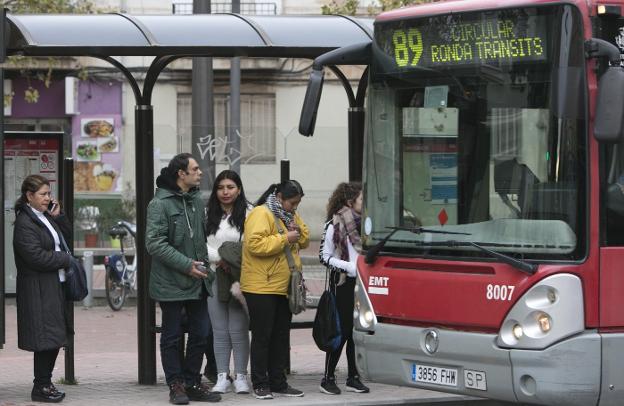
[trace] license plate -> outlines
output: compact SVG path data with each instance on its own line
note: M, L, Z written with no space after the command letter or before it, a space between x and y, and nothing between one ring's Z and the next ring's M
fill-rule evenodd
M486 373L481 371L472 370L464 369L464 383L466 388L479 390L486 391L487 389L486 377Z
M457 369L445 368L419 364L412 364L412 381L417 382L456 387L457 385Z

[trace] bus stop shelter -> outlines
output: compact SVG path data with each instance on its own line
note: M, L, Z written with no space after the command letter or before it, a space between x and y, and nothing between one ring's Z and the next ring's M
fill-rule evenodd
M146 210L154 191L153 154L153 116L152 93L160 73L174 60L187 57L252 57L313 58L340 47L368 42L372 40L372 20L338 16L246 16L234 14L161 15L155 16L119 14L69 15L21 15L11 14L4 10L0 23L0 63L9 55L40 56L84 56L102 59L113 65L124 75L134 94L136 103L135 115L137 233L138 287L137 291L139 384L156 384L156 347L155 304L149 297L148 289L150 262L145 246ZM130 70L112 56L150 56L154 58L141 80L142 86ZM0 277L0 347L4 342L4 268ZM332 68L347 91L351 108L362 109L354 104L356 99L348 80L336 66ZM0 119L1 138L0 155L4 169L4 115ZM361 166L361 154L355 156L350 152L350 162ZM4 247L4 231L0 235L0 247ZM3 83L3 73L0 68L0 84ZM359 83L364 83L366 72Z

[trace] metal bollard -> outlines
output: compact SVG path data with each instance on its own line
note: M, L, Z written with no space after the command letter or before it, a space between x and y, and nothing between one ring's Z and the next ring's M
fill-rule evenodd
M94 262L93 251L84 251L83 256L83 264L85 271L86 275L88 292L87 296L83 300L83 306L87 307L91 307L93 304L93 270Z

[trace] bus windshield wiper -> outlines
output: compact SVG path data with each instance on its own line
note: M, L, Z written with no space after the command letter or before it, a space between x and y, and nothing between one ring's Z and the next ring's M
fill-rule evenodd
M517 269L530 275L533 275L537 269L536 265L513 257L490 249L485 247L479 243L468 241L463 241L450 240L446 241L440 241L424 242L414 241L420 248L429 247L438 247L442 246L447 247L462 247L471 246ZM384 240L388 240L389 238Z
M372 264L375 260L381 250L385 245L390 238L398 231L407 231L411 232L415 234L428 233L440 234L453 235L472 235L469 233L457 232L429 229L421 227L385 227L392 230L391 232L374 246L367 251L365 258L365 262L368 264Z
M505 254L494 251L474 242L466 242L471 246L475 247L481 251L486 253L495 258L530 275L533 275L537 269L536 265L513 257ZM462 245L466 243L458 243Z
M462 241L450 240L437 242L435 241L427 242L413 241L420 247L441 247L439 246L454 247L471 246L525 273L532 275L538 270L536 265L490 249L478 243L470 241ZM366 264L372 264L384 246L397 231L409 231L417 234L424 233L450 234L463 235L472 235L469 233L454 232L438 230L434 230L418 227L414 228L398 227L386 227L393 230L377 244L367 251L365 258Z

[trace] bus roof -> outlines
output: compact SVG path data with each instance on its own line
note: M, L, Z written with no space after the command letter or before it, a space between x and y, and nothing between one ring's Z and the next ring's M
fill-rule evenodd
M552 3L560 4L563 3L576 4L574 5L586 4L585 0L444 0L436 2L417 5L415 6L402 8L383 13L376 18L375 23L404 19L405 18L427 16L446 14L457 12L464 12L506 8L534 6Z

